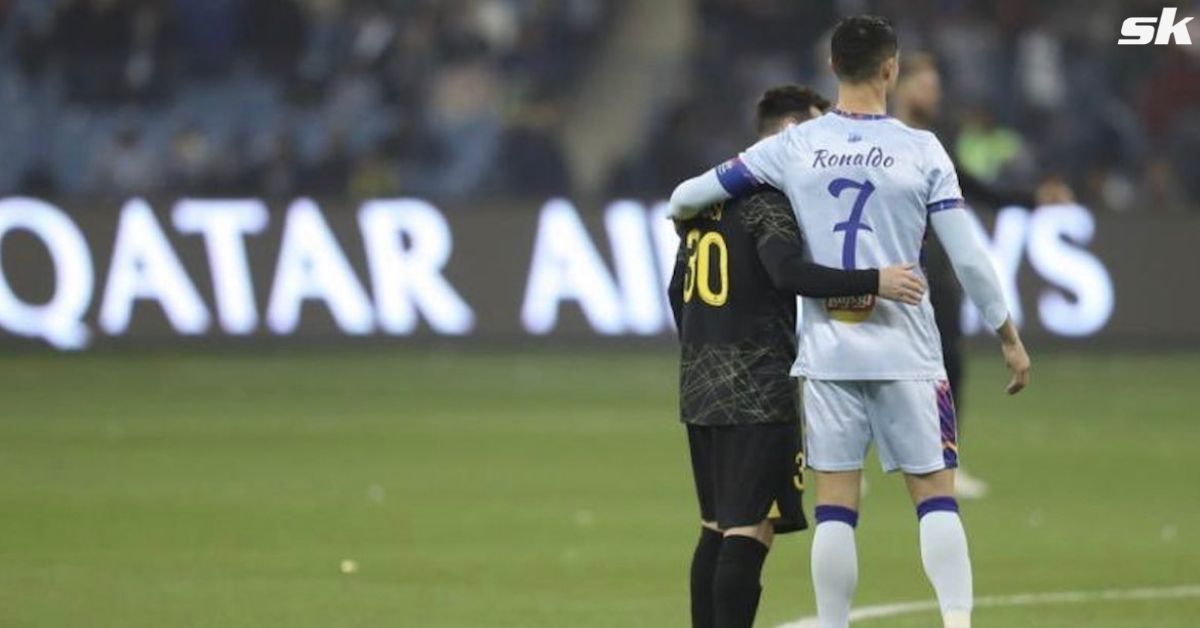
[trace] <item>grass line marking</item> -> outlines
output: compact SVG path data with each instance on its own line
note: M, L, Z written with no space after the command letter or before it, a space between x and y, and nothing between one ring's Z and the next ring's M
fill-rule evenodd
M1042 593L1029 593L980 597L975 600L975 608L1091 603L1108 601L1192 598L1200 597L1200 585L1182 585L1170 587L1151 587L1094 591L1073 591ZM890 617L938 610L936 601L912 601L859 608L851 612L851 621ZM778 628L817 628L817 618L813 616L783 624Z

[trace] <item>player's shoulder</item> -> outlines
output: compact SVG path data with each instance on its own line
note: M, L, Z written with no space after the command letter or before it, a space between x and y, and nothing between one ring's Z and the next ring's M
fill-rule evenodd
M731 210L742 212L756 212L785 210L791 212L791 205L786 195L777 189L769 186L761 186L753 192L730 200Z
M827 132L836 125L836 117L826 112L826 114L788 125L781 133L785 137L792 140L797 141Z
M940 140L934 132L928 130L912 127L893 117L888 119L889 127L895 135L909 144L909 149L915 154L920 156L922 161L927 163L931 158L936 164L940 155L945 155L945 150Z
M752 233L768 232L772 233L787 232L795 228L795 217L789 199L780 191L769 187L765 187L749 195L736 199L735 204L731 209L745 229Z
M907 138L919 145L925 147L939 142L936 135L929 130L913 127L895 117L890 116L886 119L886 123L891 132L899 136Z
M772 143L776 148L783 147L802 147L812 142L813 138L820 137L822 133L828 132L829 124L825 119L829 116L818 116L818 117L790 124L774 135L762 141Z

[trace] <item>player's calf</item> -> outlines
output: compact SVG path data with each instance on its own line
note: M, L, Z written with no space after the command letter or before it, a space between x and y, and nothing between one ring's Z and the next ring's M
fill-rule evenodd
M713 582L715 617L715 626L719 628L750 628L753 624L762 590L760 581L762 568L773 538L773 527L769 521L765 520L756 525L733 527L725 530L718 558Z
M857 553L855 534L858 518L857 511L844 506L823 504L817 506L815 511L817 524L813 539L811 562L812 576L817 605L819 626L823 628L846 628L849 624L849 616L858 576Z
M817 604L819 624L822 628L846 628L857 583L858 574L855 532L858 520L858 507L860 496L861 470L831 472L816 471L817 505L815 513L817 523L813 539L811 562L812 575Z
M973 599L973 582L968 546L956 499L947 494L924 498L916 506L919 523L920 546L923 566L928 577L936 592L945 628L970 628Z
M693 628L715 628L714 583L718 560L724 536L715 522L704 521L701 526L701 533L694 552L690 569L691 612Z

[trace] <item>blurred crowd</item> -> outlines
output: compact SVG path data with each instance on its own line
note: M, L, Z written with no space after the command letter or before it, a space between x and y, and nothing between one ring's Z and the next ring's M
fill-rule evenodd
M664 112L644 147L617 170L613 183L622 190L670 190L674 182L724 159L749 141L754 100L766 87L783 82L804 82L833 99L837 92L828 65L829 28L842 15L866 11L888 16L898 28L903 58L932 57L940 79L941 100L931 124L964 172L996 191L996 199L1032 199L1032 192L1050 175L1069 184L1081 202L1116 212L1200 211L1200 181L1195 160L1200 145L1200 18L1191 23L1193 46L1116 46L1123 19L1134 16L1158 17L1164 3L1108 0L862 0L819 2L783 0L697 0L705 37L693 58L691 91ZM1177 2L1179 17L1200 16L1200 1Z
M566 192L571 184L558 139L562 100L611 22L611 2L589 0L0 0L0 139L0 192L23 191L48 195L215 194L376 196L402 192L444 196L490 193L521 195Z
M571 96L619 18L619 0L0 0L0 191L60 195L198 194L315 195L543 196L575 190L562 142ZM964 172L987 185L1025 195L1050 174L1067 182L1084 203L1119 212L1200 211L1200 180L1192 164L1200 149L1200 46L1116 46L1120 25L1127 16L1158 16L1160 2L989 0L693 0L699 27L688 64L687 91L663 98L643 141L611 168L606 193L657 197L683 178L724 159L752 139L750 114L757 94L772 84L803 81L834 97L827 59L829 29L841 14L869 11L889 16L897 26L905 55L928 52L940 77L941 98L930 121ZM1180 2L1180 16L1200 15L1200 2Z

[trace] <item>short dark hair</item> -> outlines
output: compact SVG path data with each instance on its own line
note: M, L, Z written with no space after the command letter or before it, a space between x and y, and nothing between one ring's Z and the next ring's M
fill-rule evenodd
M785 118L790 117L806 120L811 117L811 111L814 107L823 112L830 108L831 103L812 89L798 85L790 84L771 88L764 93L757 104L756 113L756 128L761 135Z
M898 38L890 22L882 17L864 14L844 18L836 26L831 39L831 57L834 71L841 80L849 82L864 82L874 77L885 60L896 55L898 51Z

